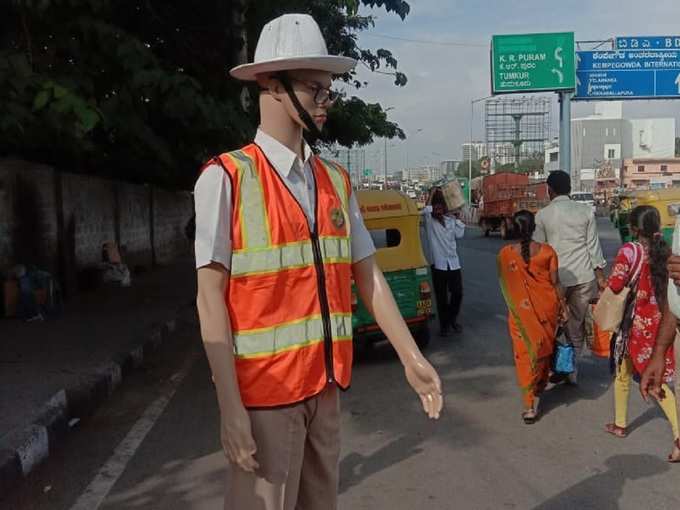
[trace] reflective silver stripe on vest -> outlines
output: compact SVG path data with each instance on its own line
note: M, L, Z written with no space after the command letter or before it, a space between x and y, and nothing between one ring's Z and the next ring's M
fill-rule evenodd
M233 159L239 171L241 195L240 200L240 214L244 249L254 249L266 247L271 244L269 223L267 217L263 191L258 174L255 167L255 162L242 151L236 151L229 154Z
M303 242L255 250L237 250L232 253L232 263L231 276L234 277L269 273L315 265L311 241L303 241ZM339 238L325 237L319 239L321 248L323 262L327 264L334 263L351 263L351 246L348 238Z
M323 341L323 324L321 316L314 316L306 319L285 324L272 328L247 332L240 332L234 335L235 355L240 358L268 357L274 354L297 349ZM334 341L350 340L352 336L352 321L351 314L331 314L331 320L332 336Z

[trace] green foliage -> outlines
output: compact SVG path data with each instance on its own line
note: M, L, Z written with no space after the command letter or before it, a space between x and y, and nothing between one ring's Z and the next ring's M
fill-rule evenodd
M457 167L456 175L460 177L468 177L470 169L470 164L467 160L459 163ZM480 161L472 160L472 178L480 177L481 173L481 165Z
M359 15L360 4L381 8L404 19L410 8L404 1L332 0L291 0L284 3L277 0L205 0L198 2L83 0L11 0L0 19L0 142L0 156L9 155L50 163L61 169L174 186L188 186L194 181L199 164L211 155L243 145L252 137L257 123L257 111L244 111L241 101L243 85L227 77L227 69L236 63L244 41L252 57L262 25L282 12L308 12L315 16L326 36L329 50L355 57L371 70L392 74L397 85L406 84L406 77L397 71L397 61L388 50L366 51L357 46L357 33L374 25L373 17ZM344 97L330 114L328 131L323 142L347 145L370 143L374 137L405 137L397 125L389 121L380 104L367 104L355 97ZM245 16L246 42L234 21L239 8ZM341 77L349 86L362 87L354 72Z

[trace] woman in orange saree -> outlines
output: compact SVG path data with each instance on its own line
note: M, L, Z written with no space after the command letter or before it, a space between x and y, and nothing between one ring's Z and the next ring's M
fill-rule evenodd
M527 424L534 423L538 416L538 400L548 381L558 324L567 318L567 308L559 283L557 253L548 245L531 241L535 227L534 214L528 211L519 211L513 218L515 232L519 235L520 241L502 248L498 256L498 270L501 289L508 308L508 325L512 343L517 376L524 406L522 417Z

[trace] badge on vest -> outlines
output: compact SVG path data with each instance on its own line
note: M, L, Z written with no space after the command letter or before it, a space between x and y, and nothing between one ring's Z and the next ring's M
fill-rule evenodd
M345 224L345 218L344 214L342 210L338 208L333 208L330 213L331 221L336 228L341 229Z

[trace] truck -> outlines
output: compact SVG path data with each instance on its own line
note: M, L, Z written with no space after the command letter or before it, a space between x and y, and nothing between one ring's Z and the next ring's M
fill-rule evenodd
M499 231L502 239L510 239L514 236L512 219L514 214L521 210L528 210L534 213L549 203L546 181L531 182L527 174L507 172L501 172L484 177L482 181L482 191L479 208L479 225L486 237L492 232Z

